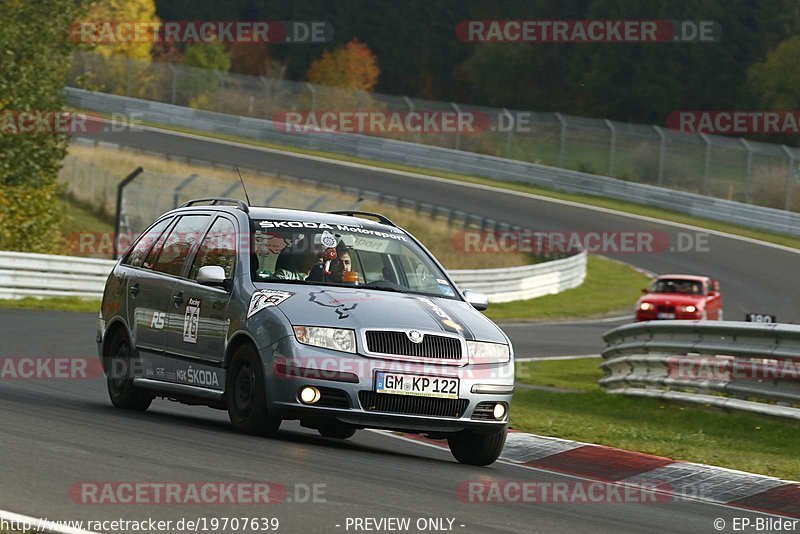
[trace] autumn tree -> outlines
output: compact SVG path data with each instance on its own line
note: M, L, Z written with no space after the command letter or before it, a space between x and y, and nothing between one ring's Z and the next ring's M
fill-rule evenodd
M0 20L4 22L0 37L0 114L3 119L0 131L0 243L0 249L50 253L58 251L58 230L62 219L57 178L67 147L67 139L56 130L40 124L30 132L13 119L24 115L44 117L64 109L64 89L74 44L69 37L69 26L78 15L79 4L74 0L5 0L0 3Z
M103 29L113 28L115 24L123 22L143 23L142 28L145 28L144 24L156 23L160 22L156 14L156 0L95 0L90 3L83 20L78 20L77 24L85 23L96 31L88 33L97 37L103 37ZM111 39L107 41L101 38L97 44L85 43L90 49L106 57L113 55L120 55L131 59L150 60L150 53L154 38L154 26L153 29L141 32L148 37L141 39Z
M331 51L325 51L321 57L313 61L307 73L307 78L310 83L342 88L353 89L369 92L376 86L380 72L375 56L367 44L359 42L356 38L344 45Z

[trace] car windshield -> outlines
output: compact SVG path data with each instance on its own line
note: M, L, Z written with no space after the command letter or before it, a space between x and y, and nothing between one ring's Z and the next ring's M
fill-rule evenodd
M286 282L290 283L348 285L377 290L419 294L448 298L456 298L455 290L441 270L418 245L404 233L363 226L304 222L259 220L254 222L251 262L254 282Z
M672 279L662 279L656 281L650 291L657 293L672 293L694 295L703 295L703 286L701 282L694 280Z

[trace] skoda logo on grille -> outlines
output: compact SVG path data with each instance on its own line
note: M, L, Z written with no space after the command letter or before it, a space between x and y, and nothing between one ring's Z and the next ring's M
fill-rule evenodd
M424 337L424 334L419 331L415 330L410 330L412 331L407 332L407 335L410 340L411 341L418 344L422 342Z

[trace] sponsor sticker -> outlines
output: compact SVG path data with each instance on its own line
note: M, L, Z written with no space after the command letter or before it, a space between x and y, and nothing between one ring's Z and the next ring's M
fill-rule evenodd
M416 297L418 301L426 304L432 313L439 321L446 331L456 333L463 336L464 332L464 326L452 319L452 317L443 309L433 301L424 297Z
M294 292L266 289L255 291L251 299L247 316L248 319L263 309L270 307L276 307L295 294Z

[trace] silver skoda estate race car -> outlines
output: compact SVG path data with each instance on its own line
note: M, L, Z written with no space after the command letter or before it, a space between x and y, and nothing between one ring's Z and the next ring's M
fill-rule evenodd
M364 428L388 429L447 439L454 458L466 464L487 465L497 460L506 439L509 407L514 387L513 351L508 337L479 311L488 307L484 294L459 290L436 259L414 237L381 215L358 212L323 213L252 207L238 200L216 198L191 201L159 218L116 264L106 283L98 325L97 340L112 403L122 409L147 410L155 396L227 410L234 428L250 434L274 435L283 420L295 420L327 437L345 439Z

